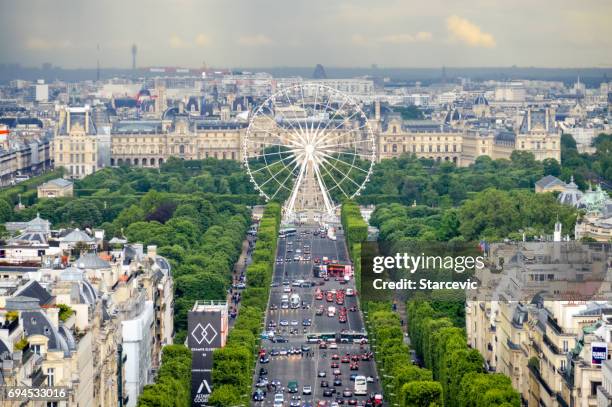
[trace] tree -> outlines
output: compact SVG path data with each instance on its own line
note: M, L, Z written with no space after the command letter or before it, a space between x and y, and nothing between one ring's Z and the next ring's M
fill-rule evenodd
M240 389L235 386L228 384L224 384L226 385L221 385L214 388L209 398L208 403L209 405L219 407L225 407L234 406L240 404Z
M0 199L0 222L4 223L10 220L11 220L13 213L13 209L11 205L5 200L4 199Z
M441 384L435 381L414 381L403 385L400 391L400 399L401 401L400 406L405 407L430 407L432 404L442 406L443 404L443 398L442 396L443 392Z

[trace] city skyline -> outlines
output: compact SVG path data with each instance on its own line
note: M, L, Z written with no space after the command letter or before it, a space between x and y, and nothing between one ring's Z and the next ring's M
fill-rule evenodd
M362 0L349 2L297 1L290 4L269 0L254 2L240 1L230 6L218 0L163 2L159 0L151 2L136 1L123 4L119 8L111 1L50 3L38 0L3 2L0 18L0 63L33 66L48 62L68 68L93 68L99 58L103 67L125 68L132 65L131 46L138 45L137 66L161 65L261 67L278 66L310 66L317 62L330 66L340 66L433 67L437 66L488 67L502 66L573 67L612 67L612 28L605 22L612 13L612 4L594 0L577 3L568 1L531 3L522 0L511 4L499 1L431 1L415 7L400 1L388 0L372 5Z

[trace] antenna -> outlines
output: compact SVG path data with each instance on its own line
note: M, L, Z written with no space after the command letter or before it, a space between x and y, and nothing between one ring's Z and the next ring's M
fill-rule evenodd
M135 44L133 44L131 48L132 60L132 69L135 70L136 68L136 63L137 49L137 45Z

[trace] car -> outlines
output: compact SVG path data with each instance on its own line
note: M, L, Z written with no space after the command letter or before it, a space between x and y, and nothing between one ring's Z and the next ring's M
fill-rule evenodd
M281 393L276 393L274 397L274 402L273 406L276 407L283 407L284 403L284 395Z
M369 376L366 378L366 382L369 383L373 383L375 380L373 376Z
M328 407L328 405L327 401L323 400L322 400L317 403L317 407Z
M344 315L339 315L339 323L346 323L347 321L347 317Z
M329 348L330 349L338 349L338 345L334 342L332 343L330 343Z
M346 355L341 358L341 363L349 363L350 361L350 357L347 355Z
M357 405L357 400L355 399L351 399L349 400L348 400L347 404L350 405Z
M289 325L289 321L285 319L281 319L279 322L279 325L282 326L287 326Z
M333 360L339 360L340 358L338 354L333 354L331 358Z
M260 377L265 376L268 374L268 370L262 367L259 371L259 375Z
M270 351L270 355L273 356L278 356L280 355L280 351L278 349L274 349Z
M304 352L310 352L311 348L310 346L306 345L301 345L301 351Z
M356 354L354 354L350 356L351 361L354 362L358 362L360 359L360 355Z
M259 389L253 393L252 398L253 401L264 401L266 393Z
M339 363L337 362L332 362L330 366L332 369L336 369L339 368Z
M354 373L351 373L350 376L350 381L355 381L356 378L358 374Z
M354 362L350 364L350 370L359 370L359 364L356 362Z
M301 401L299 400L291 400L289 406L290 407L300 407L301 405Z
M305 395L311 395L312 393L312 387L309 385L304 385L302 390L302 394Z
M302 321L302 325L305 326L311 326L312 324L312 320L310 318L306 318Z
M274 311L278 309L278 305L276 304L271 304L270 307L270 311Z
M246 284L242 282L241 283L235 284L233 287L233 288L238 289L244 289L246 288Z
M319 371L317 375L319 376L317 377L326 377L326 372L324 371Z
M333 393L332 389L331 389L328 388L323 391L323 396L326 397L332 397L334 393Z
M264 356L260 358L259 361L262 364L266 364L270 362L270 358L268 356Z
M315 313L318 316L322 316L324 312L324 311L323 307L319 307L319 309L318 307Z
M288 341L288 339L284 337L280 336L277 336L273 338L273 342L278 343L287 343Z
M270 287L275 288L273 287L278 287L279 285L279 283L277 282L272 282L270 285Z
M322 292L319 292L315 293L315 300L323 300L323 296Z
M297 381L293 380L292 380L288 382L287 389L288 393L297 393L299 388L299 385Z
M329 387L329 384L327 380L323 380L320 382L320 386L323 388Z
M299 321L295 320L291 320L290 323L291 326L297 326L299 325Z
M351 288L347 288L346 291L346 296L353 296L355 295L355 291Z
M283 288L283 292L286 293L290 293L292 291L291 288L292 287L286 286Z
M260 378L256 383L255 386L259 388L260 387L266 387L269 383L268 379L264 378Z
M288 350L283 348L279 350L279 355L282 356L287 356L288 354Z
M283 301L282 303L281 301L281 309L289 309L289 303L287 301Z
M351 312L355 312L357 311L357 307L354 305L350 307L349 310Z
M322 341L319 344L319 349L327 349L327 347L328 347L326 342Z
M353 395L352 391L348 388L345 388L342 393L343 397L348 398L348 397L352 397Z
M339 378L335 378L333 382L333 385L336 386L342 386L342 380Z
M341 374L341 370L339 369L334 369L333 371L333 375L336 376L342 375Z

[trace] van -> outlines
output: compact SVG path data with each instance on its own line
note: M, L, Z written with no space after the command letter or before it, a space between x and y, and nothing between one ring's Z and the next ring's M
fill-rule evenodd
M336 307L334 306L329 306L327 310L327 313L328 317L334 317L336 313Z
M276 393L274 397L274 402L273 406L276 407L283 407L284 405L284 395L281 393Z

